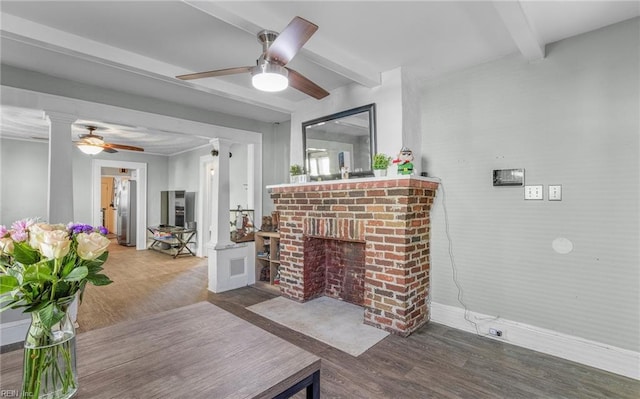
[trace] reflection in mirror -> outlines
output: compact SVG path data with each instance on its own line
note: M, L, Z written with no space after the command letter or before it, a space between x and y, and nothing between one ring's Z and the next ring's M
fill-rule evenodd
M375 103L364 106L319 118L302 123L303 139L303 146L305 153L305 169L312 180L340 179L342 167L346 167L351 176L372 176L371 159L376 150L375 139Z

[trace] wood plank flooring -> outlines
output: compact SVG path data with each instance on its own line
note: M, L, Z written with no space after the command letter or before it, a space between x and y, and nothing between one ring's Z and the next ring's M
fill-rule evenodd
M209 301L238 316L322 358L321 386L323 398L503 398L507 399L526 398L634 398L640 398L640 382L586 366L482 337L434 323L429 323L407 338L390 335L363 354L356 358L329 346L248 311L245 307L275 297L271 293L249 287L219 294L209 293Z
M207 260L191 257L174 258L154 251L143 251L112 245L105 271L116 283L106 287L88 287L79 314L80 331L85 331L150 314L206 300L322 358L321 386L323 398L444 398L452 399L469 398L495 398L586 399L605 398L640 399L640 382L579 364L489 339L434 323L429 323L407 338L389 336L357 358L271 321L249 311L246 307L274 297L272 292L249 287L218 294L209 293L206 288ZM303 393L295 398L304 398Z

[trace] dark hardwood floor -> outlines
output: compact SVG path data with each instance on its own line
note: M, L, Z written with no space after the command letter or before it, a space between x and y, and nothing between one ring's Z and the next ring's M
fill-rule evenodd
M206 288L207 259L184 257L176 259L154 251L143 251L112 245L105 271L115 282L107 287L88 287L79 312L80 332L97 328L149 314L206 300L322 358L321 385L323 398L543 398L573 398L578 399L605 398L640 399L640 382L596 369L433 323L429 323L407 338L389 336L357 358L271 321L249 311L246 307L275 297L272 292L247 287L219 294L209 293ZM304 399L304 393L295 397Z
M246 309L250 305L272 298L274 294L253 288L247 287L219 294L208 293L208 301L322 358L321 386L323 398L574 398L578 399L597 398L640 398L640 382L586 366L433 323L429 323L407 338L390 335L357 358L264 318Z

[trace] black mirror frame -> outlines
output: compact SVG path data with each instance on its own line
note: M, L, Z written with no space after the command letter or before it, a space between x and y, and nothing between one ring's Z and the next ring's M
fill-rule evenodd
M306 130L307 127L316 124L342 118L364 112L368 112L369 118L370 161L372 164L373 158L377 151L376 138L376 104L373 103L343 111L333 114L321 117L308 121L302 123L302 148L304 156L304 164L308 165L308 158L306 140L307 133ZM371 163L368 170L364 170L360 172L356 172L350 171L349 175L353 177L367 177L374 176ZM341 178L341 173L317 176L308 176L312 180L335 180Z

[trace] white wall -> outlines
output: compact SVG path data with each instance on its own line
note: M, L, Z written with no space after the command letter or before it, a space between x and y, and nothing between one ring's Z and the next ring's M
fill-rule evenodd
M546 60L529 64L519 56L508 57L425 83L422 90L422 149L429 175L440 177L444 183L456 269L465 302L472 311L558 332L637 352L640 348L640 305L639 162L639 22L638 18L549 45ZM432 301L461 308L452 276L443 210L443 194L440 190L432 215ZM492 187L492 169L526 168L525 183L545 185L545 201L523 201L523 188ZM563 256L552 249L552 240L565 236L573 243L574 251ZM564 198L559 202L546 201L548 184L562 184Z

